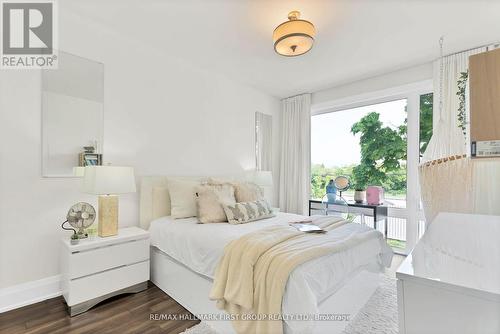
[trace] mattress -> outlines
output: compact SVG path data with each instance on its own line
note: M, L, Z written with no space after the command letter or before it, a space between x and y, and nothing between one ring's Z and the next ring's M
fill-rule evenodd
M373 272L382 271L384 267L389 267L392 259L392 251L386 244L382 234L367 240L347 249L320 257L299 266L292 272L287 283L281 311L285 314L317 314L319 304L338 290L345 282L362 270L368 270ZM228 243L246 234L264 228L277 225L287 225L291 222L304 220L308 217L287 213L279 213L274 217L245 224L233 225L225 223L207 224L200 224L196 218L176 219L169 217L164 217L154 220L150 226L151 245L157 248L185 266L209 279L213 279L216 267L223 254L224 248ZM370 229L365 225L350 223L341 226L329 233L337 233L340 240ZM303 321L293 326L303 334L311 331L312 322Z

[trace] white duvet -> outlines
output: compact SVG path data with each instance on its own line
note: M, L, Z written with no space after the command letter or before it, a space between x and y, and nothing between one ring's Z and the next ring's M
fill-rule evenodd
M324 256L305 263L296 268L291 274L287 283L282 305L282 314L306 315L318 313L318 305L338 290L344 282L352 277L361 270L382 271L384 266L389 267L392 259L392 250L388 247L381 233L375 237L346 250ZM246 224L234 225L225 223L207 224L199 224L197 218L175 219L168 217L164 217L154 220L150 225L151 244L179 262L196 272L212 279L219 260L223 254L224 247L231 241L256 230L275 225L287 225L291 222L307 219L307 217L285 213L279 213L274 217ZM341 239L348 238L352 235L371 228L358 224L353 223L344 225L328 233L338 233ZM313 328L313 322L301 321L285 323L285 331L288 332L287 326L293 326L293 332L300 333L310 333Z

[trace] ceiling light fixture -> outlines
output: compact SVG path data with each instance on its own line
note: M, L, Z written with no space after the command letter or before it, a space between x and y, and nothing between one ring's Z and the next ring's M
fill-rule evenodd
M313 47L315 32L315 27L311 22L300 19L300 11L291 11L288 15L289 21L284 22L278 26L276 28L273 33L274 48L277 53L284 56L291 57L301 55L309 51Z

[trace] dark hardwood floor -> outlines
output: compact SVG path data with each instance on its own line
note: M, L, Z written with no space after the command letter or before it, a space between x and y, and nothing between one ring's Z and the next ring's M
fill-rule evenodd
M49 333L53 334L62 333L131 333L151 334L156 333L179 333L200 322L174 300L150 282L148 289L140 293L118 296L103 302L86 312L73 317L69 317L63 297L58 297L0 314L0 333L4 334L33 333ZM151 320L150 318L155 316L161 320Z

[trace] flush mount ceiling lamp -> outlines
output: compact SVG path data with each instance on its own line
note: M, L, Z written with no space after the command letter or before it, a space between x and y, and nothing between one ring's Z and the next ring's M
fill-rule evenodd
M274 48L277 53L284 56L291 57L301 55L309 51L313 47L315 32L315 27L311 22L300 19L300 11L293 11L288 14L289 21L281 23L274 31L273 36Z

